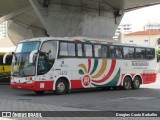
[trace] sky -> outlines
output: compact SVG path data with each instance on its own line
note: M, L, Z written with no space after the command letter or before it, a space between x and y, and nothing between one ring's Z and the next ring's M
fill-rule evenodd
M143 26L148 23L152 23L156 22L160 23L160 5L156 5L152 6L139 9L125 13L125 14L121 22L122 23L131 23L133 27L133 31L138 31L143 30Z

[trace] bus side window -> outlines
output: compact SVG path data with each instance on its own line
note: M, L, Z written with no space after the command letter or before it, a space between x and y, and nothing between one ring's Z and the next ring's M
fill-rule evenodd
M122 47L118 46L115 47L116 52L115 56L116 54L116 58L122 58Z
M102 53L100 54L102 54L102 58L104 58L108 57L108 46L102 45L102 49L101 47L102 51L101 49Z
M111 58L115 58L115 47L113 46L109 46L109 57Z
M68 43L68 49L67 49L69 57L70 56L75 56L75 43Z
M134 54L135 56L134 49L135 48L130 47L123 47L123 53L124 59L134 59Z
M94 45L94 51L95 57L101 57L102 56L101 53L102 53L101 50L101 45Z
M10 55L6 57L6 65L11 65L12 61L12 56ZM0 56L0 65L3 65L3 56Z
M127 47L123 47L123 53L124 59L128 59L129 57L129 48Z
M147 52L147 59L154 59L155 57L155 50L153 49L148 48L147 50L146 48Z
M7 66L8 65L11 65L12 61L12 56L7 56L6 61Z
M129 47L129 57L130 59L134 59L135 51L134 53L134 48Z
M93 55L92 45L90 44L84 44L84 48L85 56L88 57L92 57Z
M77 53L78 57L82 57L83 56L82 45L83 44L78 43L77 46Z
M144 48L136 48L136 58L139 59L145 59L146 57L146 53Z
M59 52L60 56L67 56L68 55L67 50L67 43L65 42L61 42L60 45L60 54Z
M60 45L60 56L64 56L68 57L69 56L73 56L71 57L75 56L75 43L67 42L61 42Z

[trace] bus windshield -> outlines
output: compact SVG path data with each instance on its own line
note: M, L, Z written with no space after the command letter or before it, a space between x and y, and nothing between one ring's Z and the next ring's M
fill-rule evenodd
M17 48L16 49L14 56L13 63L12 75L15 76L20 77L31 76L35 75L36 69L36 60L37 56L36 53L34 57L34 61L33 63L29 63L29 57L30 53L34 50L38 50L40 45L40 42L35 42L35 41L33 42L26 42L18 44Z
M39 46L40 46L40 42L36 41L32 41L34 42L26 42L18 44L17 48L16 49L15 53L18 53L29 52L29 53L33 51L34 50L38 50Z

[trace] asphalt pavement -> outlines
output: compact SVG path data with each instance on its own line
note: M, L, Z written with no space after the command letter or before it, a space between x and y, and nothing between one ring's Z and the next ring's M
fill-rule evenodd
M70 93L71 94L61 95L55 95L52 93L46 93L43 95L38 95L36 94L32 91L26 91L14 90L8 85L0 85L0 110L1 112L6 111L12 112L16 111L29 112L39 111L39 112L43 111L47 112L60 111L114 111L112 112L119 111L149 111L147 112L154 111L159 111L160 109L160 80L158 79L157 78L157 82L152 84L147 85L143 85L139 88L141 89L133 90L117 90L113 89L109 90L98 89L82 90L75 90ZM102 119L116 119L120 120L125 119L149 119L147 120L154 119L159 119L156 117L126 117L128 118L120 117L94 117L90 116L92 117L86 117L83 119L93 119L97 120ZM42 119L61 119L68 120L72 119L77 120L82 119L82 117L64 117L58 116L60 117L45 117L41 118ZM15 120L20 119L40 119L40 118L27 118L15 117L15 116L11 118L0 118L0 120L15 119ZM65 113L66 112L62 113L64 115Z

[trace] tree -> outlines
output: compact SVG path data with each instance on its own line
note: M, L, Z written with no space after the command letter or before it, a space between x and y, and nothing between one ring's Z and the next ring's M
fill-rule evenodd
M157 57L157 62L159 62L160 60L160 49L159 47L156 51Z

